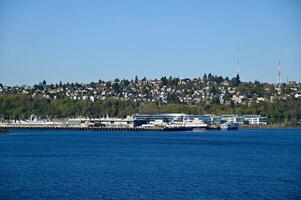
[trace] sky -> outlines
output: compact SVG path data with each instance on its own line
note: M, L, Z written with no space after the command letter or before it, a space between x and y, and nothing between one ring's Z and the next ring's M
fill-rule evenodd
M154 79L164 76L171 76L183 78L193 78L202 77L204 73L233 77L237 74L237 58L240 60L240 76L243 81L277 82L278 56L281 51L282 81L293 80L301 82L301 0L254 0L250 1L232 0L219 1L215 0L154 0L150 1L104 0L25 0L0 0L0 83L7 85L35 84L45 80L49 83L68 82L88 83L94 81L120 79L134 79L135 75L141 78L145 77Z

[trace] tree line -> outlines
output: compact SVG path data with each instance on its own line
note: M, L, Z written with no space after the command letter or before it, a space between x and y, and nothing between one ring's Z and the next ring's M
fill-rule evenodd
M104 100L96 100L96 102L72 100L67 98L61 99L47 99L39 96L33 97L28 94L20 94L0 95L0 119L28 119L33 113L41 118L53 118L84 117L92 117L92 118L109 116L112 117L125 117L129 115L140 113L141 114L170 113L203 114L214 114L218 115L225 114L236 114L240 115L251 114L259 114L268 117L270 123L300 123L301 119L301 99L297 98L284 100L278 99L272 102L254 102L250 105L235 105L237 104L223 105L218 103L209 105L204 103L187 104L175 103L162 104L154 102L144 103L136 102L128 100L117 100L112 98L108 98Z

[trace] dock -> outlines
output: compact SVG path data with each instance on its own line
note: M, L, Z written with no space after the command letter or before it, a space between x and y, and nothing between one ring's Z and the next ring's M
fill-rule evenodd
M147 128L147 129L139 127L77 127L71 126L73 127L63 126L37 126L13 125L10 125L6 126L2 126L0 129L3 130L9 131L10 130L63 130L82 131L165 131L165 129L163 128Z
M9 125L3 126L4 125L0 126L0 133L4 134L7 133L12 130L59 130L80 131L123 131L142 132L140 131L147 132L153 131L160 132L183 131L191 131L195 130L193 128L183 127L155 127L151 128L135 127L85 127L65 126L41 126L21 125ZM205 129L203 130L220 130L220 128L215 128L209 127Z
M182 120L178 121L158 119L154 118L155 119L133 118L129 117L125 118L97 118L93 119L87 118L74 118L49 121L51 120L40 120L36 119L36 118L24 121L20 120L7 120L0 123L0 129L7 130L51 130L92 131L131 131L135 132L142 131L171 132L176 131L190 131L213 130L219 130L221 126L206 124L204 121L196 119L190 120L184 120L184 117Z

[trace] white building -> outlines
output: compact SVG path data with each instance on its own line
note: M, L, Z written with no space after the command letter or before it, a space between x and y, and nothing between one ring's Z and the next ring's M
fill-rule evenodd
M248 122L249 124L256 125L267 125L267 117L263 117L260 115L245 115L244 118L244 120Z
M221 119L222 122L235 123L243 124L244 122L244 117L235 115L223 115L222 114Z

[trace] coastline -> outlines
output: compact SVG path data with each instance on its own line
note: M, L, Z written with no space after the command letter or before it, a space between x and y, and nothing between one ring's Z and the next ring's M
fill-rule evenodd
M0 134L6 134L14 130L55 130L60 130L81 131L102 131L111 132L120 131L125 132L129 131L140 132L150 132L154 131L159 132L167 132L174 131L178 132L193 131L191 128L191 130L186 128L165 128L161 127L153 128L147 128L135 127L137 128L131 127L133 128L125 127L73 127L63 126L59 127L51 126L0 126ZM246 129L288 129L286 128L295 129L300 129L301 127L301 126L289 126L282 124L271 124L267 125L242 125L238 128L243 130ZM219 129L211 129L209 128L204 131L221 130Z
M239 129L255 129L259 128L261 129L268 128L266 129L271 128L301 128L301 124L290 124L286 123L288 124L275 124L259 125L240 125Z

